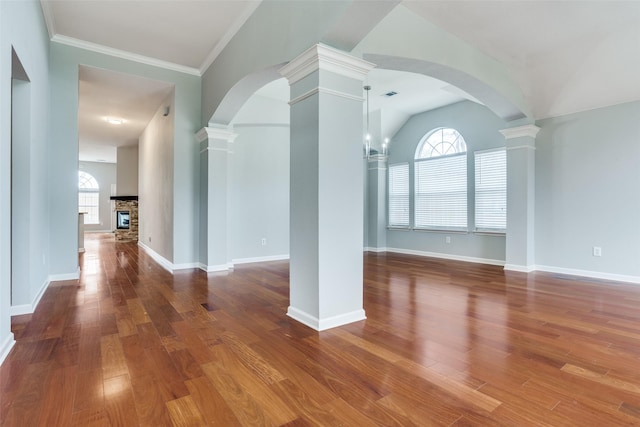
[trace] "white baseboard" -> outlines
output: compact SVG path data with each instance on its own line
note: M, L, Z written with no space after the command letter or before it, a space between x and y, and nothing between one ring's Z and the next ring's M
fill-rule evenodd
M265 262L274 261L287 260L290 258L289 254L282 254L280 255L276 255L260 257L242 258L232 260L232 264L243 264L252 263Z
M42 285L32 303L30 304L16 305L10 307L10 316L14 316L34 313L36 308L50 283L50 279L47 279Z
M381 253L389 251L388 250L388 248L384 247L380 248L370 247L364 247L364 251L367 252Z
M9 332L8 334L0 345L0 365L2 364L15 344L15 341L13 333Z
M233 263L224 264L218 265L207 265L203 263L198 263L198 268L206 272L217 272L233 270Z
M172 273L174 270L173 263L169 261L165 258L143 243L138 239L138 246L142 248L150 257L162 267L166 270Z
M429 252L406 249L394 248L387 248L387 252L421 256L428 257L451 260L468 262L501 266L505 265L504 261L500 260L472 257L449 254Z
M519 265L513 264L505 264L504 266L504 270L528 273L532 272L536 270L536 267L534 266Z
M172 271L190 269L195 269L200 268L200 263L195 262L193 263L172 264Z
M73 273L61 274L55 274L49 275L48 280L49 282L60 281L72 280L76 280L80 278L80 269L79 266L77 272Z
M294 307L289 306L287 313L287 316L317 331L322 331L359 321L366 319L365 311L362 309L340 315L322 319L320 319Z
M605 280L630 283L635 284L640 284L640 276L623 275L610 273L598 272L586 270L575 269L558 267L541 265L536 265L534 270L540 271L560 274Z
M88 230L86 229L84 230L85 234L89 233L114 233L114 231L112 230Z
M191 263L187 263L175 264L168 260L140 241L138 241L138 245L156 262L162 267L169 272L172 273L178 270L192 269L196 269L198 268L203 269L206 271L219 271L217 270L206 270L206 266L201 263L195 262Z

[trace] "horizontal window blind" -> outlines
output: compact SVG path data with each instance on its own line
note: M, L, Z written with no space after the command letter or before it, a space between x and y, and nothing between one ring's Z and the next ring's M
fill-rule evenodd
M79 212L85 212L84 219L84 224L99 224L99 192L95 191L81 191L77 194L79 195L79 201L78 206Z
M389 166L388 183L389 192L388 201L388 225L392 227L408 227L410 222L409 213L409 164L397 164Z
M452 156L439 157L416 161L415 166L415 228L440 229L467 230L467 160L466 153Z
M478 152L475 153L475 229L481 231L494 231L501 232L506 230L507 214L507 201L506 152L504 149Z

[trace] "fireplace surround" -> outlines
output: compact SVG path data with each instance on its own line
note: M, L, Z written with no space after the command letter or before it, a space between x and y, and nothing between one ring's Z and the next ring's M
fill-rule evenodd
M111 199L115 201L116 221L115 237L116 241L138 241L138 200L137 196L112 196Z

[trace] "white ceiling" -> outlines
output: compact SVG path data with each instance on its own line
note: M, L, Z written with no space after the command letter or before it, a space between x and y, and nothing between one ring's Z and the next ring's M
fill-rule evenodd
M205 70L261 2L257 0L157 0L151 1L107 0L84 1L80 0L41 0L50 37L63 43L82 45L88 43L113 50L130 53L180 66L183 70L198 73Z
M640 1L576 0L533 0L467 1L405 0L397 7L405 7L437 26L469 43L506 66L521 89L536 118L555 116L640 99ZM260 0L156 0L152 1L112 0L41 0L48 29L53 41L94 49L198 75L206 69L260 4ZM469 97L442 82L419 78L414 75L373 74L370 78L372 109L387 108L406 114L425 110ZM379 93L395 90L399 95L387 99L379 98ZM342 25L353 26L358 15L341 21ZM89 99L81 99L81 105L91 105ZM91 132L85 127L81 137Z
M640 99L640 0L625 1L525 1L504 0L500 1L404 1L403 5L444 30L459 37L510 68L515 80L520 86L536 118L546 118Z
M79 161L101 161L115 163L117 146L137 145L138 138L160 106L174 88L167 83L85 66L81 66L79 72ZM124 118L124 123L117 125L107 123L107 118Z

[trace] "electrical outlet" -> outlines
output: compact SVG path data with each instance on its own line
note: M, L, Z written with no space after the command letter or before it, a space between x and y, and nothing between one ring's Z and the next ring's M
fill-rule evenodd
M267 240L266 238L262 238L261 240L261 244L262 246L266 246L267 244Z
M602 255L602 248L597 246L594 246L593 249L593 256L596 257L601 257Z
M450 236L446 236L445 239L445 243L450 244L451 242L451 238Z

